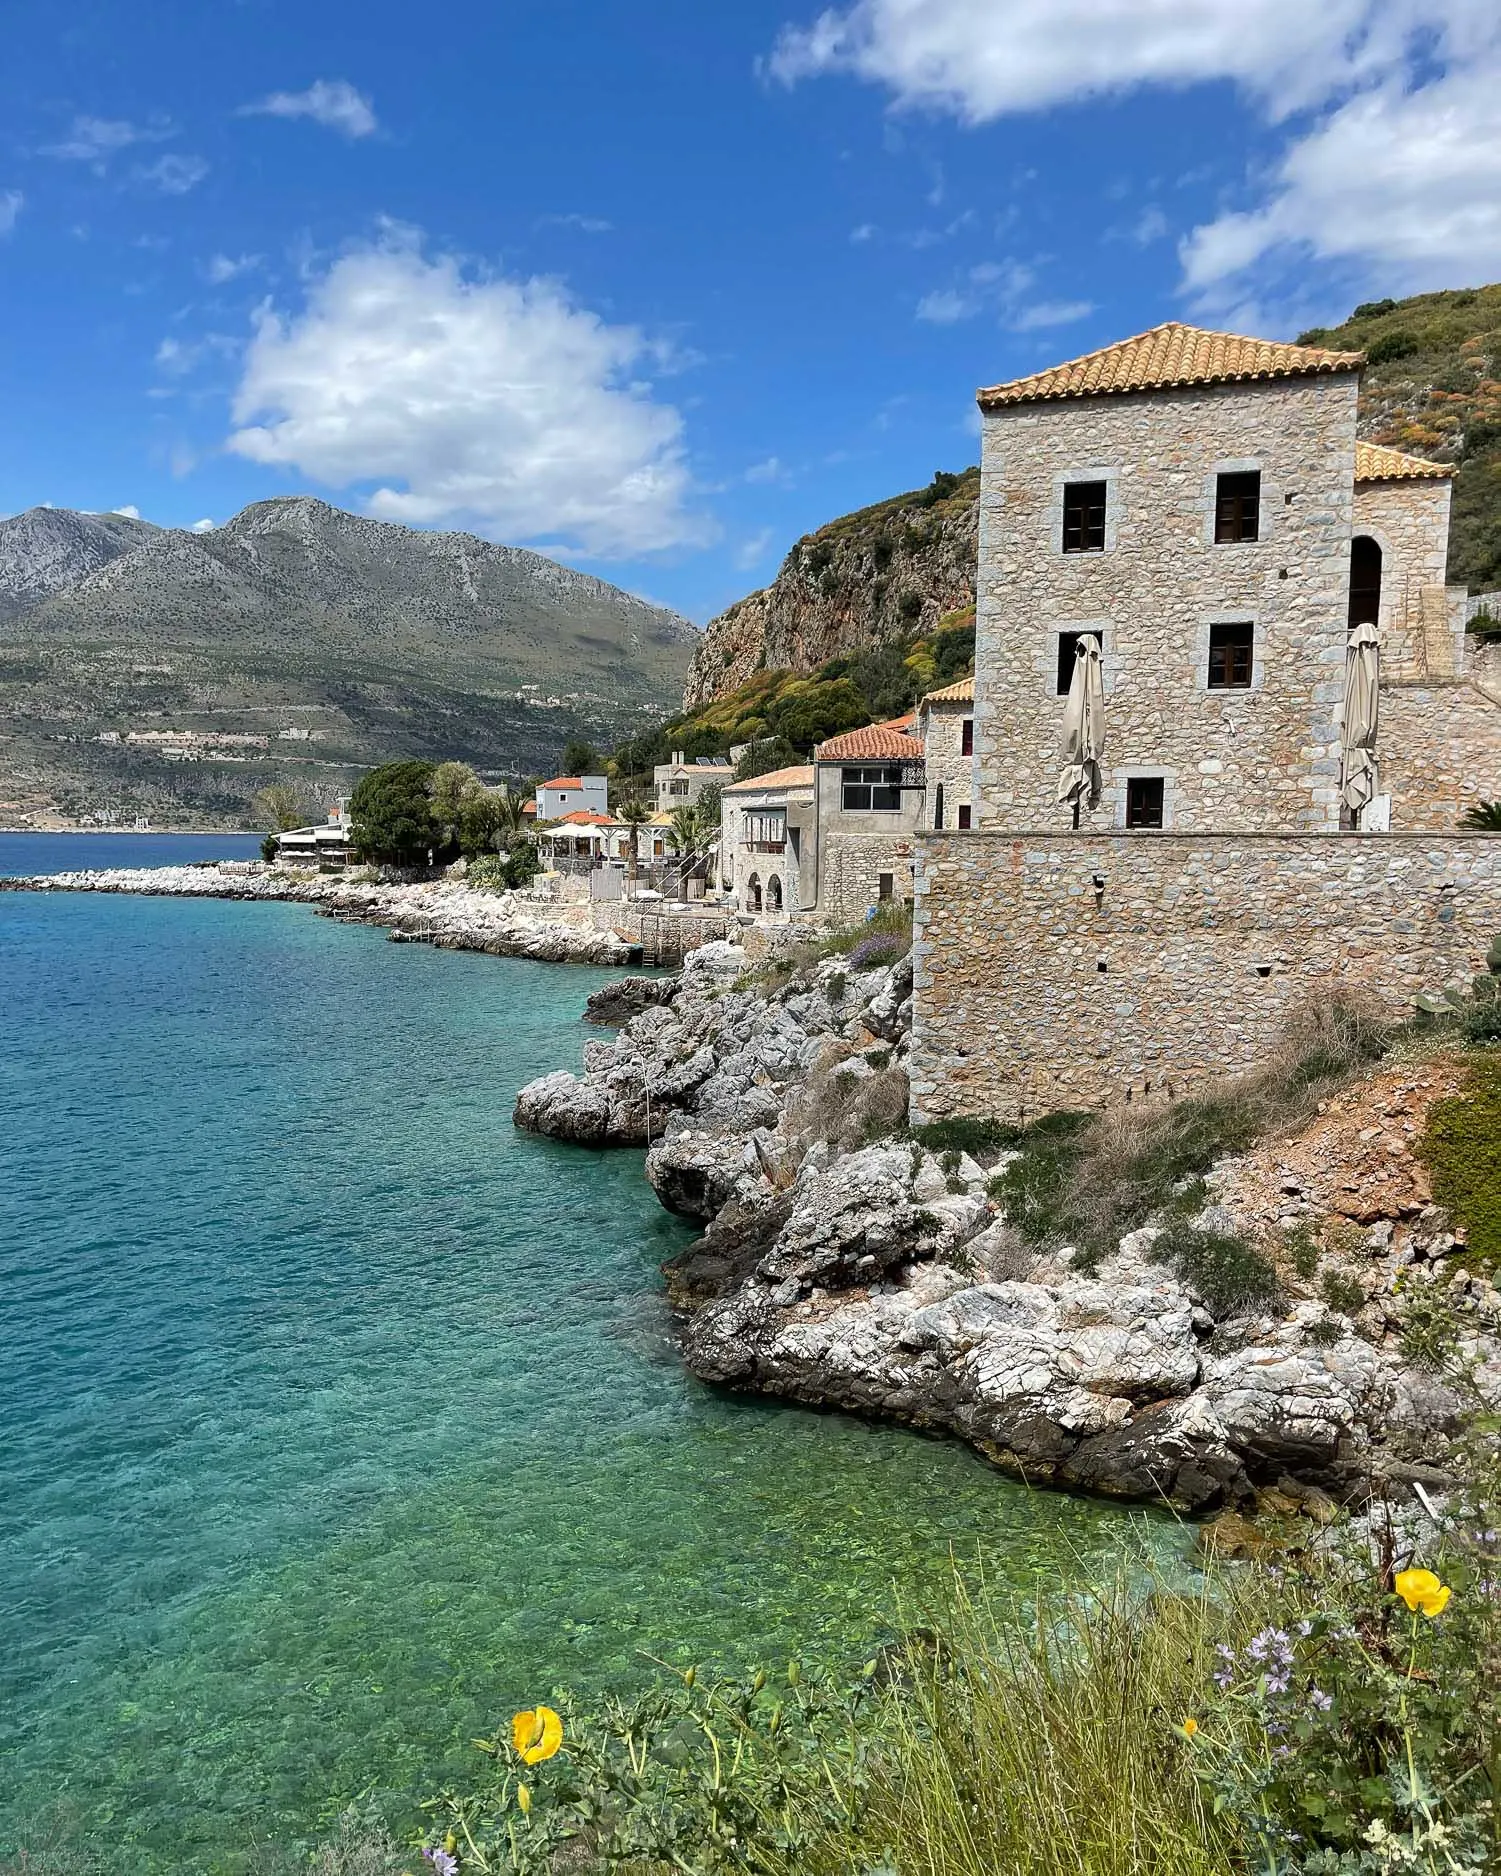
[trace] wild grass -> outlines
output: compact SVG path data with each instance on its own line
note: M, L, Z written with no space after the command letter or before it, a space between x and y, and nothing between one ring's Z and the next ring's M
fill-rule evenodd
M1047 1116L1021 1131L1018 1156L992 1185L1013 1224L1033 1244L1074 1244L1086 1266L1112 1251L1123 1236L1151 1220L1223 1156L1246 1151L1259 1140L1315 1111L1319 1102L1381 1057L1394 1032L1386 1020L1356 1000L1341 997L1296 1013L1281 1044L1258 1069L1221 1083L1214 1093L1189 1096L1160 1106L1114 1107L1098 1115L1064 1113Z

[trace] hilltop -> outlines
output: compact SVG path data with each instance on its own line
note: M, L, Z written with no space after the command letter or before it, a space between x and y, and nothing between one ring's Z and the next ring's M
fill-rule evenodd
M676 695L698 634L685 619L540 555L461 534L423 532L357 517L307 497L253 503L221 528L199 534L57 509L34 510L0 524L0 818L142 811L162 820L241 821L253 794L270 779L301 780L324 798L348 786L364 767L397 756L460 757L491 773L527 774L554 764L565 741L585 725L624 735L659 715Z
M836 519L796 541L772 584L738 602L708 624L694 658L683 700L685 713L734 694L764 670L807 676L835 659L910 638L975 601L979 469L957 473L940 473L929 485ZM1362 437L1457 465L1450 549L1450 579L1481 591L1501 584L1501 284L1363 304L1343 325L1305 332L1299 342L1369 351L1358 425Z
M1359 428L1362 437L1456 465L1449 556L1449 579L1479 592L1501 587L1501 284L1363 303L1343 325L1304 332L1298 342L1367 351L1369 361L1362 388Z

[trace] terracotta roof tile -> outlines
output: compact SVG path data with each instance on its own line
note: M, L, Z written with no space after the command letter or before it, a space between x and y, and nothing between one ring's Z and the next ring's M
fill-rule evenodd
M1280 379L1299 375L1356 370L1365 363L1365 354L1294 345L1213 332L1170 321L1134 337L1028 377L980 390L977 395L981 409L993 409L1022 403L1242 381Z
M615 824L611 816L588 810L574 810L558 818L557 826L609 826Z
M923 753L920 741L906 732L915 721L915 713L908 713L899 718L847 732L824 742L815 750L815 762L844 761L860 759L920 761Z
M747 792L768 788L805 786L811 785L814 779L814 768L810 765L788 767L728 785L723 793Z
M922 698L920 708L935 703L962 702L973 702L975 695L973 674L947 686L930 692Z
M557 777L539 784L539 788L554 789L578 789L582 787L581 777Z
M1419 479L1440 479L1453 477L1456 473L1455 465L1435 463L1388 447L1357 440L1355 455L1355 478L1357 482Z

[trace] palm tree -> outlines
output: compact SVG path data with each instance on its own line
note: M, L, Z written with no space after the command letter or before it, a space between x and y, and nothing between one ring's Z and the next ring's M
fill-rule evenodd
M652 811L648 804L638 797L629 797L616 809L616 818L630 829L631 840L628 864L628 877L627 898L634 897L639 873L639 829L651 821Z
M672 810L669 823L671 833L681 855L685 858L693 853L702 838L705 831L698 806L684 803Z
M498 832L509 840L523 832L526 825L525 809L528 798L524 790L518 790L506 785L494 791L493 799Z
M1483 802L1466 810L1460 821L1460 826L1467 831L1501 832L1501 800Z

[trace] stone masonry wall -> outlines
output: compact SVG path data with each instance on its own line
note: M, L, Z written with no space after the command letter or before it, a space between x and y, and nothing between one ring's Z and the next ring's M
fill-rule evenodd
M951 829L958 826L958 811L961 806L973 806L973 757L962 754L962 729L965 721L974 719L974 707L971 702L930 704L926 709L924 743L926 779L926 794L922 814L922 824L929 828L937 827L937 789L941 786L944 792L944 827Z
M1360 985L1400 1014L1418 991L1473 976L1501 925L1501 837L1476 834L1353 836L1027 835L925 834L918 841L914 1026L910 1067L914 1122L961 1115L1023 1120L1050 1111L1173 1096L1256 1064L1273 1047L1294 1007Z
M914 844L911 835L845 834L826 837L822 842L819 917L826 925L843 926L858 923L878 901L880 873L893 874L893 899L904 903L913 897Z
M1106 794L1093 826L1124 825L1125 780L1134 772L1165 775L1168 827L1320 832L1338 827L1336 715L1342 692L1353 497L1357 374L1017 406L984 417L978 589L976 749L983 824L1000 828L1067 827L1067 811L1055 801L1065 701L1055 692L1059 633L1089 629L1103 632L1107 730ZM1216 475L1249 468L1262 472L1261 538L1253 543L1214 543ZM1064 554L1060 548L1064 483L1106 480L1109 491L1105 552ZM1206 682L1210 625L1246 619L1255 625L1253 688L1209 691Z
M1454 830L1465 810L1484 801L1501 799L1501 698L1494 700L1470 682L1454 682L1382 686L1378 741L1381 789L1392 796L1393 831Z
M1357 483L1355 490L1353 533L1373 538L1382 549L1382 587L1378 625L1381 635L1383 669L1389 677L1411 679L1429 675L1422 614L1424 588L1441 588L1445 585L1451 482L1445 479Z

